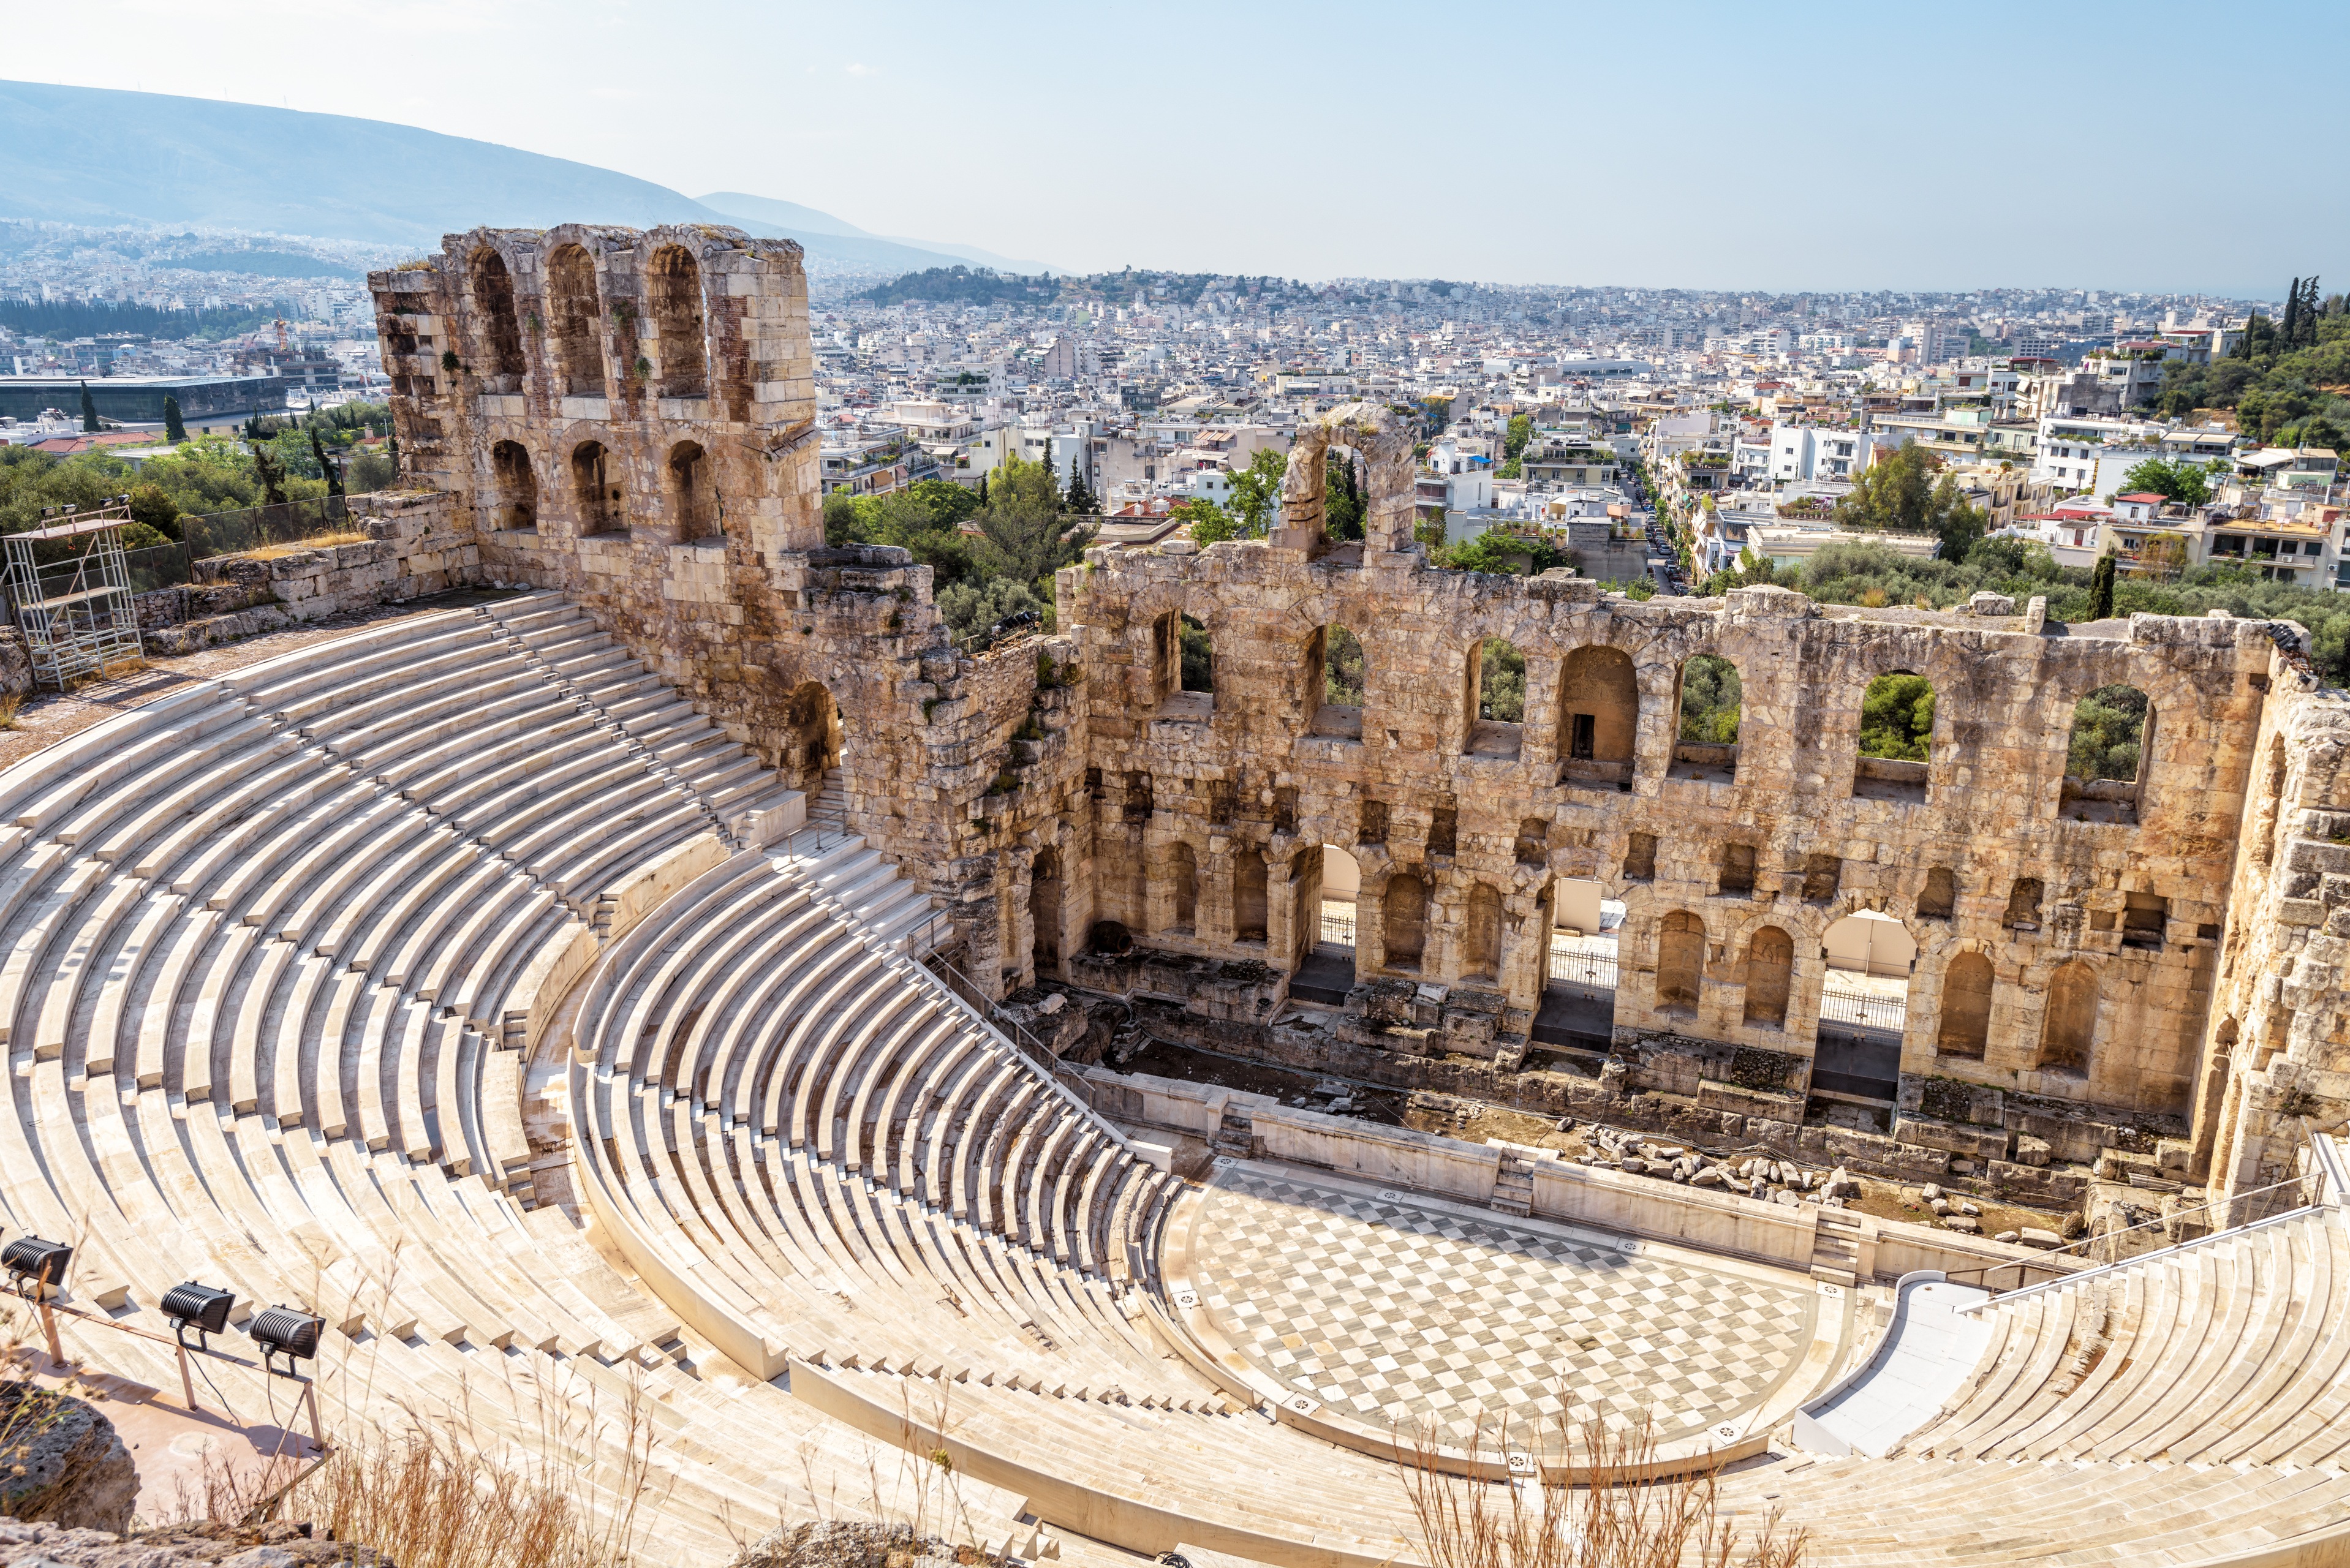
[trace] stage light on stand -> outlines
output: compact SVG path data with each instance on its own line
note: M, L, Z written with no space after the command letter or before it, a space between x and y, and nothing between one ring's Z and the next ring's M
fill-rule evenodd
M208 1335L224 1332L235 1298L232 1292L189 1281L165 1293L161 1307L173 1325L180 1343L184 1346L184 1334L192 1325L199 1332L199 1348L209 1350Z
M10 1288L22 1298L40 1300L46 1293L60 1289L73 1251L71 1247L27 1235L10 1241L0 1251L0 1266L8 1272Z
M315 1359L324 1326L323 1318L280 1306L273 1306L255 1315L247 1333L263 1348L265 1370L290 1377L297 1376L293 1366L297 1359ZM272 1359L281 1354L287 1359L282 1374Z

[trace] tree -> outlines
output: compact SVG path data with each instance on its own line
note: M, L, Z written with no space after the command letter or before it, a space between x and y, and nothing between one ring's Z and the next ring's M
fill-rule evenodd
M175 446L186 442L187 439L182 410L175 396L167 393L163 406L165 434L167 441Z
M1924 677L1904 672L1880 676L1872 681L1864 698L1859 751L1863 756L1926 762L1934 718L1934 691Z
M2210 499L2210 471L2190 460L2156 457L2141 461L2125 474L2122 486L2125 493L2154 493L2191 506L2201 506Z
M1003 577L1039 587L1055 569L1076 561L1095 533L1091 526L1071 528L1062 511L1062 499L1052 464L1007 456L1001 466L987 505L975 517L982 536L974 542L973 557L983 577L990 579Z
M987 473L983 472L981 475L978 488L977 498L980 504L983 509L988 501L989 482Z
M177 503L158 485L151 482L134 486L129 493L129 512L134 521L155 530L168 539L179 541L183 535L178 520L182 511Z
M1889 456L1874 462L1859 477L1853 491L1836 504L1835 517L1839 525L1865 532L1893 532L1936 535L1943 559L1960 560L1985 532L1986 519L1981 510L1966 502L1950 474L1939 474L1941 460L1914 442L1906 443Z
M1435 565L1456 569L1503 575L1535 576L1555 566L1574 565L1574 556L1544 535L1514 533L1498 528L1490 528L1457 545L1441 547L1434 552Z
M1364 504L1359 485L1357 459L1350 452L1341 467L1335 452L1326 459L1325 532L1331 540L1345 542L1363 539Z
M344 487L340 474L336 465L328 456L317 429L314 425L307 432L312 452L320 468L330 496L340 496L344 494Z
M1504 455L1506 459L1514 461L1520 458L1530 441L1533 430L1531 416L1522 414L1513 416L1507 422L1504 443Z
M1004 577L983 585L955 584L939 591L934 600L941 618L957 636L967 636L984 630L1015 616L1035 612L1042 619L1048 608L1025 584Z
M1253 538L1264 537L1279 504L1280 493L1286 464L1284 456L1269 448L1259 448L1246 468L1232 472L1228 477L1229 509L1239 525L1239 536Z
M1069 483L1066 490L1066 510L1070 514L1081 515L1095 515L1100 513L1100 503L1092 492L1081 471L1078 459L1072 457Z
M2067 774L2074 777L2133 782L2138 777L2143 729L2149 701L2142 691L2125 685L2110 685L2093 691L2076 705L2068 748Z
M1173 504L1169 514L1187 527L1193 543L1204 546L1239 536L1239 528L1231 516L1212 502L1201 497L1189 497Z
M2116 575L2116 559L2111 553L2099 556L2093 572L2088 618L2093 621L2107 619L2113 617Z
M80 410L83 431L92 433L98 432L101 428L91 393L84 380L80 387Z
M286 471L265 445L255 445L251 452L256 478L262 488L265 504L279 505L286 503Z

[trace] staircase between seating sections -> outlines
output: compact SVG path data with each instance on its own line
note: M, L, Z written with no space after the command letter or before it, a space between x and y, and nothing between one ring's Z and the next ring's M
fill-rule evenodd
M1517 1150L1504 1147L1501 1150L1494 1191L1489 1206L1499 1211L1519 1217L1528 1217L1532 1214L1534 1192L1534 1161Z

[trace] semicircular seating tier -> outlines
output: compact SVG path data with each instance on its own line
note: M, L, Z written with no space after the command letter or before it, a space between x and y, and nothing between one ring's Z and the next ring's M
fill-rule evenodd
M732 1549L723 1522L826 1509L875 1516L920 1508L919 1490L875 1475L871 1442L784 1398L744 1402L743 1378L604 1258L557 1209L534 1207L522 1108L526 1025L585 970L620 893L682 852L725 852L791 794L561 599L537 595L395 621L187 687L88 730L0 773L0 1023L13 1067L0 1131L0 1204L8 1228L74 1245L70 1305L167 1336L160 1298L188 1279L234 1290L240 1317L272 1303L317 1310L330 1324L316 1366L328 1426L414 1411L610 1478L626 1470L632 1427L659 1433L664 1520L656 1555L707 1563ZM92 1368L179 1396L172 1347L60 1314L68 1352ZM234 1364L210 1361L198 1396L247 1420L283 1419L290 1391ZM1020 1501L972 1481L964 1501L984 1529L1011 1532ZM749 1452L791 1452L789 1466L746 1460Z

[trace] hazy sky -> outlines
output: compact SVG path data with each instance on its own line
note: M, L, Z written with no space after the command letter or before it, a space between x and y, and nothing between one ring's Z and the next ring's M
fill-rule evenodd
M11 9L5 73L25 79L192 94L384 119L603 165L696 194L726 188L807 203L874 232L958 242L1087 271L1128 265L1281 274L1752 288L1943 288L2046 284L2281 296L2288 275L2314 270L2350 286L2350 208L2334 183L2345 119L2339 79L2350 7L2313 4L1973 4L1961 7L1668 4L1388 4L973 5L638 4L629 0L83 0Z

